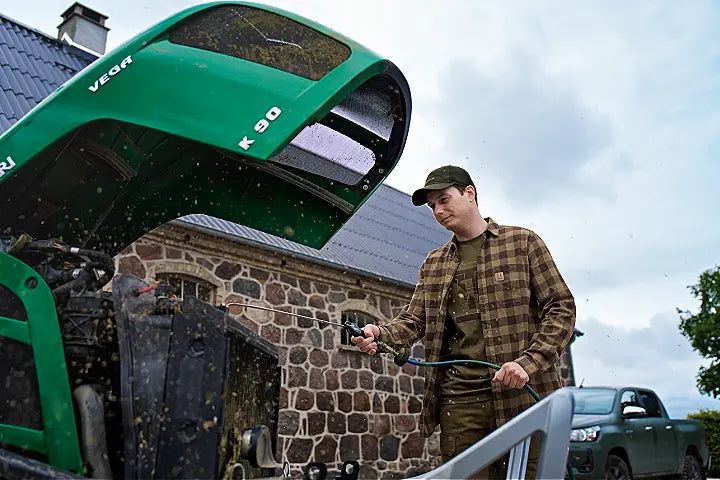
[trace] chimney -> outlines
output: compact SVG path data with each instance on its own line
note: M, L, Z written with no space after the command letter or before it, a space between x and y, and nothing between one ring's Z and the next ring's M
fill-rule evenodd
M104 24L108 17L77 2L76 2L61 15L63 19L62 23L58 27L58 39L72 45L99 56L105 53L107 36L109 29Z

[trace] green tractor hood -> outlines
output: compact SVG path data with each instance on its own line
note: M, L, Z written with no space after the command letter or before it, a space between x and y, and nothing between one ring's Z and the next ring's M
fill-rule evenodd
M25 232L35 238L57 238L71 244L116 253L151 229L184 215L202 212L317 248L322 247L388 175L400 157L408 131L411 107L409 88L401 72L391 62L331 30L293 14L261 5L238 2L217 2L191 8L164 20L93 63L47 98L0 138L0 228L3 234Z

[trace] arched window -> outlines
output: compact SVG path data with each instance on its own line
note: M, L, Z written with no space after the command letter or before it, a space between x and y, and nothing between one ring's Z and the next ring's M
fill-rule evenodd
M208 303L213 304L215 299L215 287L208 282L202 279L188 275L169 273L163 273L156 276L156 280L163 283L167 283L175 287L175 295L182 299L183 298L192 296Z
M372 316L366 313L352 310L343 311L341 318L343 323L348 320L356 323L361 328L368 324L373 324L378 325L379 322ZM343 329L341 332L341 345L354 345L350 340L350 335Z

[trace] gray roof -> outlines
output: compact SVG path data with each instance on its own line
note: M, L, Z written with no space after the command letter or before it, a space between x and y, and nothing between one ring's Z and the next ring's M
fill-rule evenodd
M238 241L286 253L318 263L401 284L414 285L417 280L418 269L428 252L446 242L450 237L449 233L435 222L429 209L413 207L409 195L382 184L375 193L331 240L321 251L307 247L237 224L205 215L190 215L180 219L186 225L232 238ZM49 94L96 58L92 55L0 14L0 135Z

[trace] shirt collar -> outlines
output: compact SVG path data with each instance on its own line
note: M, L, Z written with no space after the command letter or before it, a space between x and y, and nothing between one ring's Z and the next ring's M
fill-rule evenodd
M487 228L483 234L488 233L496 237L499 235L499 225L490 217L486 217L485 219L488 224ZM456 250L459 241L454 233L452 239L447 244L451 251Z

